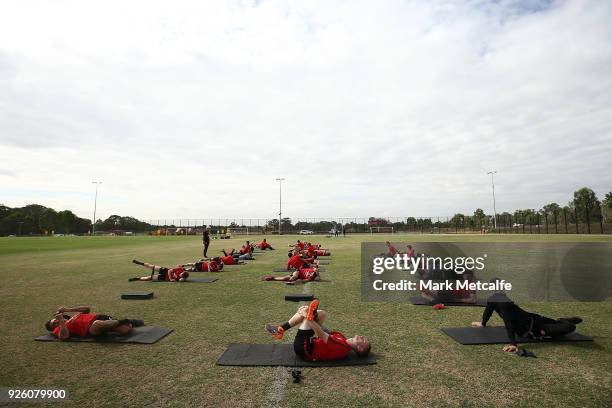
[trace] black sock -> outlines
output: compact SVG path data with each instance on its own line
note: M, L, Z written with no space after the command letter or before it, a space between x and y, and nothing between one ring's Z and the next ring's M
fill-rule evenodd
M134 278L129 278L128 281L137 281L141 279L138 277L132 277Z
M281 326L285 331L289 330L291 327L289 323L287 322L286 322L281 325Z
M144 265L144 263L135 259L132 261L132 262L139 265Z

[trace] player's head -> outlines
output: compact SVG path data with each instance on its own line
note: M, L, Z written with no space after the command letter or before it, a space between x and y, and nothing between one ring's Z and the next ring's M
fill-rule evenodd
M180 280L183 281L187 280L187 279L189 276L189 272L185 271L183 271L180 275Z
M389 241L386 241L386 245L389 246L391 245Z
M408 246L407 244L407 248L410 250L414 249L411 247L413 246L409 244Z
M292 257L294 252L293 251L289 251L288 254L288 258L291 258Z
M364 337L359 335L355 335L354 337L347 339L347 342L355 352L358 356L363 357L369 355L371 349L371 345L368 340Z
M49 320L45 323L45 328L50 332L54 330L58 325L57 319L54 318Z
M263 240L263 242L267 242L265 237Z
M222 262L221 261L220 257L215 257L211 260L218 263Z

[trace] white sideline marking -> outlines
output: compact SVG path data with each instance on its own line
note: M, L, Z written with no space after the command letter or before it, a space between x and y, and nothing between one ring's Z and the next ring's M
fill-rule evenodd
M285 367L279 366L276 371L275 378L269 390L267 398L267 402L266 406L269 408L275 408L279 407L284 397L285 390L287 382L289 378L289 368ZM311 294L311 283L307 282L304 286L303 293L306 294ZM301 305L309 302L300 302ZM287 340L286 336L283 341ZM292 340L293 343L293 337Z

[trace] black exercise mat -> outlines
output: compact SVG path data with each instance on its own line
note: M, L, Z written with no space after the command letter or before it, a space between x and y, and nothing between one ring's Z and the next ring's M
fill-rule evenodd
M303 301L311 301L314 299L314 295L310 294L293 294L289 295L285 295L285 300L288 301L298 302Z
M291 270L283 268L274 268L273 271L274 273L279 272L287 272L285 273L295 272L295 270ZM320 272L325 272L325 268L321 267L319 267L318 270Z
M508 335L504 326L488 326L483 328L464 327L456 328L442 328L441 330L456 341L464 345L497 344L505 344L509 343ZM517 343L525 343L550 342L552 341L557 342L570 342L593 341L591 337L574 332L565 336L553 339L536 340L517 336Z
M102 336L96 337L72 337L68 340L64 340L62 341L79 342L92 342L115 343L149 344L153 344L166 336L174 330L170 329L153 326L141 326L133 329L131 334L124 336L119 336L114 333L108 333ZM36 341L61 341L50 333L45 334L45 335L35 338Z
M250 344L232 343L218 360L216 364L223 366L275 366L298 367L332 367L343 366L366 365L376 364L376 357L372 355L365 357L358 357L354 352L350 352L348 356L343 360L311 362L303 360L296 355L291 344Z
M485 307L487 302L486 300L478 300L474 303L450 302L439 301L432 302L422 297L417 295L410 298L410 302L414 305L420 305L431 306L437 303L442 303L446 306L464 306L481 307Z
M154 292L150 291L133 291L131 292L126 292L122 293L121 298L122 299L131 299L138 300L149 299L153 298Z
M191 283L189 282L196 283L210 283L214 282L218 280L218 278L200 278L194 277L196 278L189 277L188 279L183 282L173 282L162 280L163 281L158 280L150 281L151 282L166 282L182 284L183 283Z

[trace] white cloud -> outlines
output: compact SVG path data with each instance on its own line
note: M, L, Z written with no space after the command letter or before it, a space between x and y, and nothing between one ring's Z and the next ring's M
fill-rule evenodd
M140 217L274 217L277 212L278 187L274 177L285 176L284 214L293 217L396 215L445 215L480 207L490 210L489 169L497 168L498 209L535 208L552 201L566 203L574 190L588 184L601 195L612 187L608 164L612 149L612 3L597 1L504 1L500 2L388 1L375 3L363 1L267 1L257 2L27 2L0 3L0 203L13 206L34 202L90 216L93 196L92 180L103 180L98 211L102 217L115 213Z

